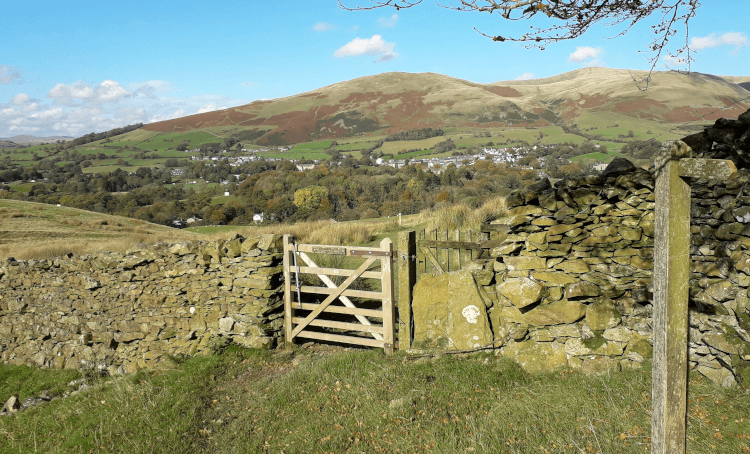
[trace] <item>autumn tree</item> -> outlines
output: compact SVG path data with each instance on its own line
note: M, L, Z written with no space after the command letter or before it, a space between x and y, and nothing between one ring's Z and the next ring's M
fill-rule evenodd
M693 59L688 44L688 22L696 15L696 11L701 5L699 0L448 0L446 4L437 3L442 7L464 12L495 13L499 17L507 21L532 20L543 25L530 27L529 31L520 35L497 34L475 29L480 34L497 42L520 42L529 47L544 50L550 43L578 38L596 24L619 27L618 36L624 35L638 22L650 23L652 33L645 51L650 54L649 60L651 72L665 50L671 57L679 58L686 63L688 70ZM398 9L412 8L424 0L370 0L370 6L347 6L350 0L337 0L341 8L349 10L366 10L387 7ZM685 37L684 44L673 50L666 48L669 42L679 33Z
M327 202L328 189L321 186L309 186L295 191L293 204L300 208L315 210L319 207L325 198Z

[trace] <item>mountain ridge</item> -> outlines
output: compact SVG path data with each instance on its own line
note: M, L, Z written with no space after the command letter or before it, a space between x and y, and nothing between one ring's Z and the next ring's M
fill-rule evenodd
M277 145L378 133L383 134L428 127L491 127L500 126L539 127L553 125L573 125L581 115L605 111L618 113L634 118L670 123L684 123L696 121L712 121L721 117L734 117L750 108L750 90L738 84L750 79L740 76L721 77L708 74L665 71L652 73L647 91L642 90L636 82L647 77L649 72L590 67L545 78L519 81L501 81L483 84L435 73L390 72L342 81L302 93L272 100L255 101L242 106L144 125L143 130L169 133L186 132L199 129L215 128L239 139Z

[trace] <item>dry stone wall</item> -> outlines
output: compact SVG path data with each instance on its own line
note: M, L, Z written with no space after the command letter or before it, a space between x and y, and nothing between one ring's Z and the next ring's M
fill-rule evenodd
M499 237L503 242L490 251L491 259L475 261L461 271L437 277L423 276L416 286L413 306L416 346L466 349L494 344L500 354L516 359L527 371L539 371L568 367L594 372L625 367L637 367L652 354L652 286L654 231L654 179L652 173L617 158L600 174L558 181L553 185L546 180L510 195L508 215L492 222L507 227ZM750 307L748 300L750 285L750 179L744 151L750 152L750 110L736 121L720 120L705 132L685 138L699 157L732 159L741 170L737 178L726 182L692 181L691 232L691 254L689 366L718 383L729 385L739 382L750 388ZM472 320L464 315L479 310ZM439 308L431 307L431 301L437 301Z
M283 274L280 236L273 234L248 239L237 235L230 240L213 242L189 242L134 249L124 254L100 253L84 256L67 256L37 261L17 261L9 259L0 265L0 358L5 363L61 368L96 367L115 373L133 372L139 369L158 367L172 356L200 354L228 340L251 347L272 347L283 334Z

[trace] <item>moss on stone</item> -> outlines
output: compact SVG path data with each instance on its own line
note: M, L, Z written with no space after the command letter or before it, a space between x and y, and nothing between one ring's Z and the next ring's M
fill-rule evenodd
M745 364L741 366L735 367L735 377L737 381L741 386L745 388L750 389L750 362L745 362Z
M636 341L629 344L628 350L635 353L639 354L645 358L653 357L653 348L649 341L645 339L641 339Z
M594 337L582 340L583 344L590 350L594 350L604 345L607 341L603 336L603 331L596 330L598 331L594 331Z
M737 316L739 324L741 328L747 331L750 331L750 317L748 314L744 313L739 313Z

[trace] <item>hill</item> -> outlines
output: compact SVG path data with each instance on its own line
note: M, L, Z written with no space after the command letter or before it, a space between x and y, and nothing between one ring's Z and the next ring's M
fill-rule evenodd
M32 202L0 199L0 260L10 256L20 260L43 258L69 253L84 254L99 250L122 252L140 243L152 244L158 241L176 242L181 240L200 239L200 235L135 219L98 213L72 208Z
M55 143L59 141L65 142L75 139L68 136L61 136L39 137L28 135L18 135L8 138L0 138L0 141L6 140L14 143L20 145L36 145L46 143Z
M646 77L646 72L601 68L585 68L549 78L481 84L432 73L387 73L345 81L293 96L267 101L257 101L243 106L145 125L142 130L163 133L182 133L210 128L212 132L242 140L257 139L259 143L282 145L321 139L336 139L378 132L383 134L428 127L496 127L505 126L536 127L579 124L590 114L601 112L613 113L636 119L673 123L714 120L721 117L734 117L750 108L750 91L737 84L750 78L726 78L698 73L654 72L647 91L640 90L634 79Z

